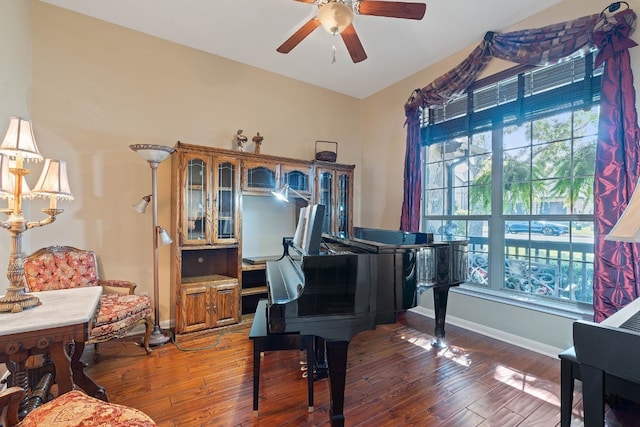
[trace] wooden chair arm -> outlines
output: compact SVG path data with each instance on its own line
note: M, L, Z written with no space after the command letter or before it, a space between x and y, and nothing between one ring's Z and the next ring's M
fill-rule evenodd
M25 395L25 391L19 387L10 387L0 392L0 410L7 408L5 415L5 420L7 424L7 427L11 427L16 425L19 423L18 412L19 405Z
M124 295L128 294L130 295L134 294L137 284L129 281L117 280L103 280L101 279L97 281L103 288L103 292L107 294L120 294Z

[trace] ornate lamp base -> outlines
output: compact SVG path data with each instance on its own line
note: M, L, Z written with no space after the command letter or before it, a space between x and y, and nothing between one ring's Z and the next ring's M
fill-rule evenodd
M18 289L10 287L5 295L0 298L0 312L5 312L9 311L13 313L21 312L23 309L41 305L41 301L36 297L32 295L24 293L22 289Z

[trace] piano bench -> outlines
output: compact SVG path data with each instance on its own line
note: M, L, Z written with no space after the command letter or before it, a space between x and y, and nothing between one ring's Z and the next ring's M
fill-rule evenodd
M314 407L313 398L313 385L314 377L313 373L314 359L314 345L315 337L310 335L302 335L290 333L274 334L268 333L267 329L266 306L266 300L260 300L257 307L250 332L249 337L253 342L253 361L254 365L253 380L253 409L256 414L258 410L259 388L260 364L260 356L262 352L267 351L292 350L305 350L307 363L308 408L308 412L313 412Z
M561 362L561 420L560 427L570 427L571 421L575 380L582 380L580 367L574 347L571 347L557 355ZM605 394L624 398L635 402L639 402L640 390L640 384L612 375L605 372L604 387Z

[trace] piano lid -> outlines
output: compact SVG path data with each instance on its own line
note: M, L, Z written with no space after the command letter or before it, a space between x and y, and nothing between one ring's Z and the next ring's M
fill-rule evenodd
M408 245L432 243L434 238L432 233L408 232L393 230L359 227L354 227L354 238L370 241L399 245Z

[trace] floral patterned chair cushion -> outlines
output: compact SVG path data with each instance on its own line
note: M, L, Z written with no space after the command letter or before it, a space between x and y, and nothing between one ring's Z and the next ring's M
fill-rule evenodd
M136 286L133 282L118 280L100 280L98 274L98 267L96 255L93 251L83 250L68 246L51 246L39 250L25 258L23 262L25 273L27 292L35 292L91 286L103 286L103 293L100 299L100 305L96 320L89 334L88 344L95 344L115 338L121 338L138 323L145 322L146 326L144 344L147 354L151 353L148 343L152 328L151 316L152 312L150 298L146 296L136 295L133 292Z
M157 424L146 414L134 408L102 401L86 395L77 389L64 394L38 407L27 415L22 421L18 422L17 411L20 402L25 393L20 387L12 387L0 392L0 405L8 408L6 414L7 427L40 427L45 426L68 427L105 426L118 427L153 427Z

